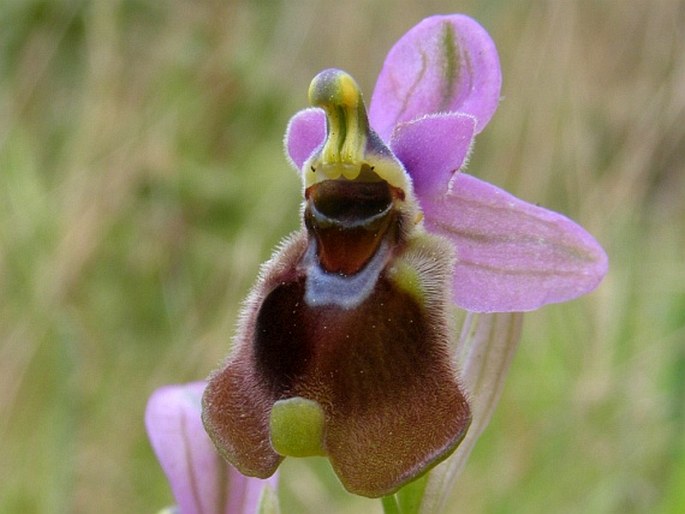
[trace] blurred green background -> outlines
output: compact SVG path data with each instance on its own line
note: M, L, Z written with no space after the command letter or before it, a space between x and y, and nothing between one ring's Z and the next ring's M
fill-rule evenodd
M282 154L282 135L289 116L305 105L308 82L322 67L341 67L355 76L369 97L385 54L397 38L426 15L465 11L486 26L499 48L504 75L503 102L488 128L479 136L468 170L538 204L563 212L587 227L608 250L612 269L600 288L585 298L527 315L523 338L497 412L455 489L451 513L685 513L685 2L676 0L522 1L283 1L0 0L0 513L151 513L173 501L144 434L143 413L147 397L158 386L203 378L226 354L240 303L275 243L298 226L300 183ZM287 460L283 468L283 513L380 513L380 503L345 495L323 460Z

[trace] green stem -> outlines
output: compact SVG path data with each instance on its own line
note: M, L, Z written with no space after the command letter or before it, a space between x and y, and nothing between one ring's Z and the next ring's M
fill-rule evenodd
M397 503L402 514L418 514L420 513L429 477L432 473L430 472L402 487L395 495Z
M381 498L384 514L400 514L399 506L395 495L388 495Z

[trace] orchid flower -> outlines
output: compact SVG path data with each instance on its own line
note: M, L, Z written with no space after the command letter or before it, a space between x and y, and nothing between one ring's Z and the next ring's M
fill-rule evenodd
M195 382L183 385L166 386L156 390L150 398L146 409L145 422L151 444L169 481L177 503L177 510L171 509L164 512L175 512L183 514L278 514L275 492L277 480L276 474L267 480L245 477L224 461L217 452L202 425L200 401L206 382Z
M607 270L607 256L590 234L564 216L524 202L494 186L461 172L475 137L487 124L499 103L501 76L495 45L481 25L464 15L429 17L404 35L389 52L372 96L368 115L358 85L347 73L333 69L319 73L308 90L312 107L295 115L289 124L284 145L292 164L302 173L304 200L302 228L290 236L264 266L244 306L230 356L211 377L203 398L203 418L207 431L222 455L246 475L264 478L273 474L285 456L325 455L348 491L371 497L387 496L419 477L453 453L467 433L473 412L455 368L450 315L452 304L472 312L491 313L528 311L549 303L569 300L595 289ZM489 397L496 398L499 388L486 387ZM475 405L485 418L489 409Z

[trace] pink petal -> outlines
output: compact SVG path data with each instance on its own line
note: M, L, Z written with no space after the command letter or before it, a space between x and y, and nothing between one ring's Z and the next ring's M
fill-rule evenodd
M251 514L256 512L261 493L266 484L275 487L274 479L262 480L245 477L229 466L219 455L204 429L201 419L200 401L206 382L195 382L191 384L167 386L156 390L149 399L145 415L145 423L152 446L169 481L181 514Z
M402 37L390 50L378 79L370 105L370 123L384 140L388 139L395 125L438 112L457 111L473 115L477 120L476 133L480 132L488 122L496 109L499 100L501 83L501 73L498 56L494 43L482 26L472 19L463 15L445 15L426 18Z
M582 228L564 216L522 201L496 187L465 174L457 174L452 181L448 195L438 200L421 198L428 230L446 237L454 243L457 251L457 260L454 276L454 300L460 307L477 312L504 312L533 310L545 304L568 301L596 288L608 269L607 255L595 239Z
M317 108L310 108L297 112L290 120L286 132L284 142L287 154L293 166L299 171L302 167L304 163L323 142L326 136L326 124L324 111Z
M412 179L417 196L433 196L445 193L454 172L461 168L467 157L474 137L476 120L472 116L459 113L449 113L428 116L396 126L390 144L392 150L402 163Z

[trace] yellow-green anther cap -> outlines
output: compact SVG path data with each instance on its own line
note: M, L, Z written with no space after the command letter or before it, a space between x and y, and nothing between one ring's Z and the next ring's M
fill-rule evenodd
M368 118L360 89L355 80L346 72L336 69L329 69L321 72L312 81L309 88L309 100L311 105L323 109L326 115L327 135L322 147L305 164L303 168L306 187L322 181L339 179L358 180L381 179L408 192L408 179L402 166L376 134L370 128Z

